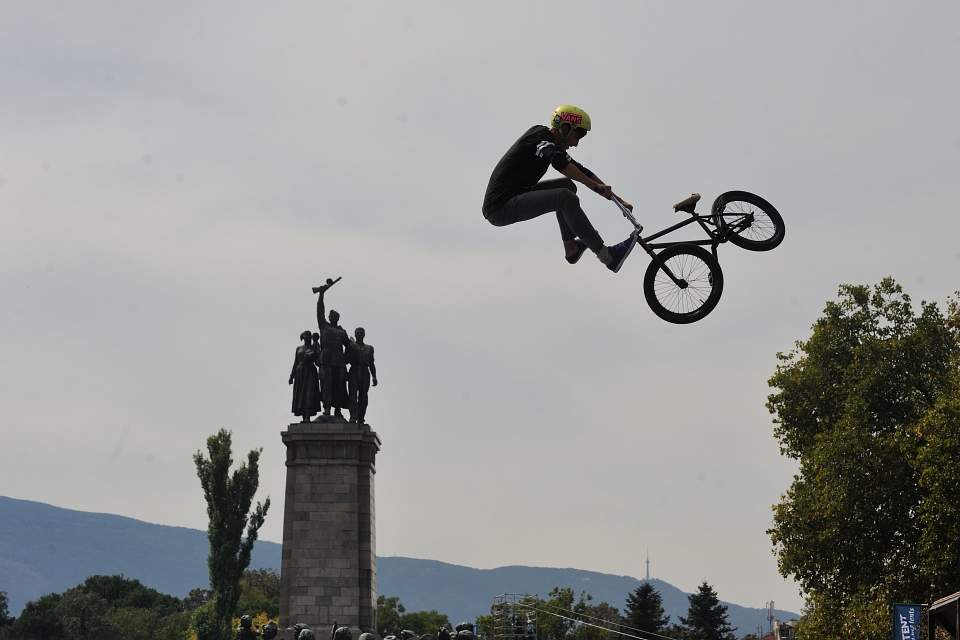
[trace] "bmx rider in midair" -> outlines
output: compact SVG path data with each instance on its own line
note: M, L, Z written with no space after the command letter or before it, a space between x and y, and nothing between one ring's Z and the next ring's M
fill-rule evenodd
M588 169L571 158L567 150L578 145L591 129L591 120L585 111L571 105L562 105L552 113L550 127L534 125L514 143L494 168L487 187L482 208L484 217L494 226L504 226L531 219L550 212L556 212L567 262L574 265L588 248L614 273L618 271L637 242L636 232L619 244L607 246L582 210L575 180L608 199L616 198L632 212L632 205L615 195L611 187ZM540 181L550 165L566 177Z

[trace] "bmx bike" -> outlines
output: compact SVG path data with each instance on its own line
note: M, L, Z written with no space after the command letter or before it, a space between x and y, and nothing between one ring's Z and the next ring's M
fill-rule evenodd
M674 211L690 214L691 218L645 237L641 236L643 228L628 209L614 197L613 201L635 228L639 244L652 259L644 275L643 290L650 309L662 319L675 324L686 324L701 320L717 306L723 289L723 275L717 257L717 246L728 241L736 246L753 251L766 251L776 248L784 238L783 218L772 205L759 196L743 191L730 191L722 194L714 201L709 214L696 214L695 207L701 196L694 194L674 206ZM691 224L697 224L709 237L704 240L654 242L665 235Z

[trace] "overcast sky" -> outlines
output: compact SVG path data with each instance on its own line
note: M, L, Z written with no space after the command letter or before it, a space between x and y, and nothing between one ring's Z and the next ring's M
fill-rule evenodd
M800 610L797 585L779 576L765 529L797 466L780 456L765 403L778 352L809 336L811 326L840 283L873 284L891 274L913 298L944 302L960 285L960 6L955 2L610 2L198 3L7 3L0 4L0 405L1 495L203 529L206 511L191 456L220 427L233 430L237 457L263 446L260 496L274 500L261 537L281 541L285 451L278 435L292 419L287 381L300 331L315 328L313 287L327 277L344 277L327 296L349 330L362 325L376 350L380 385L372 390L368 420L384 442L376 463L377 552L489 568L512 564L577 568L642 577L647 546L653 575L690 592L705 578L727 602ZM511 142L562 103L578 104L592 115L594 130L572 154L633 203L648 231L677 221L669 205L697 190L707 205L724 190L748 190L773 202L787 223L784 244L768 254L720 247L726 286L716 311L695 325L672 326L652 315L641 293L647 257L638 250L615 276L591 257L567 266L553 216L501 229L485 223L479 210L490 171ZM631 229L611 203L586 192L583 206L607 242L620 241Z

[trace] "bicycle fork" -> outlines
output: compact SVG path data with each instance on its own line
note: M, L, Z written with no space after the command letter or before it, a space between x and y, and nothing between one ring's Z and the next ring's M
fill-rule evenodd
M642 225L638 222L630 210L625 207L615 196L612 199L626 219L634 226L638 244L642 247L654 263L658 265L680 289L685 289L689 286L685 279L677 278L669 268L643 239L640 235L643 229Z

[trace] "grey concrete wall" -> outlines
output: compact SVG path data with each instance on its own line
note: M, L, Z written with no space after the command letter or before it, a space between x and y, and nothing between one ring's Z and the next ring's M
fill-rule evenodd
M287 470L281 567L280 630L300 621L314 628L318 639L326 637L334 623L353 628L355 638L362 632L376 632L376 565L374 484L375 458L380 446L380 439L369 427L337 420L292 424L280 435L287 448Z

